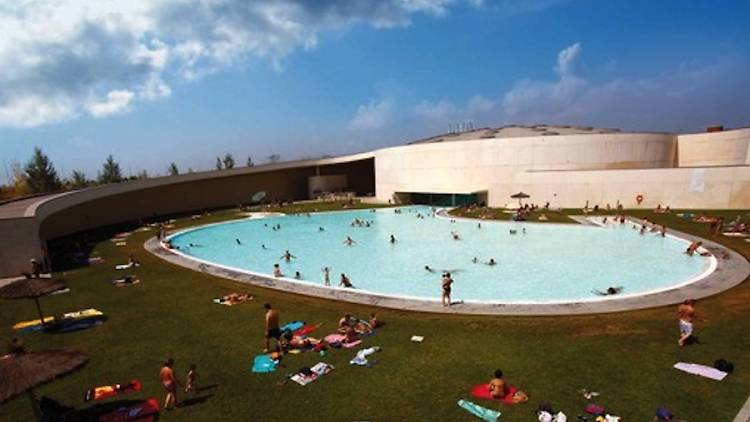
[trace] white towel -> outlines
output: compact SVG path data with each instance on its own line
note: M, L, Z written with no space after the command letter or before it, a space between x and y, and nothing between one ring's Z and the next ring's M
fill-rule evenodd
M692 374L701 376L715 380L720 381L724 379L728 374L715 368L703 365L690 363L679 362L674 365L674 368Z

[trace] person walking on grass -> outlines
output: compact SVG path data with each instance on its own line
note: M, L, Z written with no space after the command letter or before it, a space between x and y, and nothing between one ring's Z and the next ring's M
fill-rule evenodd
M161 368L159 376L162 383L166 391L166 395L164 405L165 410L173 410L177 405L177 386L178 382L175 376L173 368L174 361L172 358L168 358L163 367Z
M266 310L265 317L265 347L264 352L268 352L271 338L275 338L276 350L280 352L282 351L280 342L281 334L279 326L279 314L277 310L273 309L271 303L265 303L264 306Z

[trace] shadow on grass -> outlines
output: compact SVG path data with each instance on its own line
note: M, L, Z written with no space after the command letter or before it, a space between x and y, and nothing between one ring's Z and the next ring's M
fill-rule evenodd
M180 408L189 407L195 405L204 403L206 401L214 395L213 393L195 397L183 400L179 403L177 407Z
M212 390L218 388L219 384L209 384L211 385L207 385L199 387L196 390L197 393L200 393L205 391Z

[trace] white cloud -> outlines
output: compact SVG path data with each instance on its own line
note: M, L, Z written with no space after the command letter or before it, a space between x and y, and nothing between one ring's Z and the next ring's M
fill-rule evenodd
M349 123L349 128L357 130L366 130L379 129L384 127L391 121L394 107L394 100L387 98L383 98L378 100L371 100L368 104L360 105L357 110L354 116Z
M137 101L151 101L170 96L169 80L176 76L189 81L250 59L265 59L281 69L283 59L295 49L310 49L316 47L320 31L340 30L359 23L385 28L408 25L412 14L418 13L443 17L458 0L252 0L38 0L33 2L8 2L0 7L0 69L0 126L28 127L72 119L84 111L99 117L112 114L134 106ZM129 92L133 94L125 103L123 95L112 100L108 97L111 92ZM106 100L90 101L107 96Z
M554 70L562 77L573 75L575 62L581 52L581 47L578 42L564 49L558 53L557 65Z
M126 112L128 109L129 105L135 94L133 92L125 90L115 90L108 93L105 100L101 101L92 100L86 106L86 108L92 116L99 118L121 113Z
M433 103L428 101L422 101L414 107L414 112L416 116L433 121L437 121L441 124L445 122L456 118L457 108L452 102L445 100L441 100L437 103Z

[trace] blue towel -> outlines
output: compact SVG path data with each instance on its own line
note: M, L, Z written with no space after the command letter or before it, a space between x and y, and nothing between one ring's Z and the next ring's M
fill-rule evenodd
M297 321L290 322L281 326L279 330L283 332L287 331L291 331L292 332L304 327L305 323L302 321L297 320Z
M500 416L501 416L501 412L486 408L483 407L471 402L462 399L458 401L458 405L476 416L488 422L497 422Z
M278 362L271 359L270 355L266 354L262 354L264 355L259 355L254 358L254 364L253 362L252 372L259 373L266 373L270 372L275 371L277 366Z

